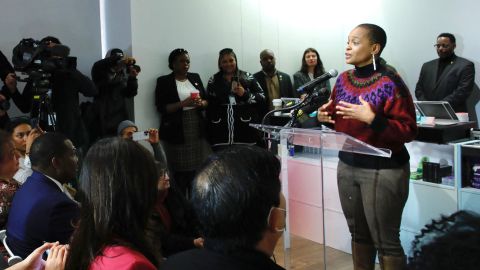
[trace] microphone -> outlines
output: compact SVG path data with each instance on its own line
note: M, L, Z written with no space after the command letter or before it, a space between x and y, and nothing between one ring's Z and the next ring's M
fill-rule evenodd
M313 80L312 80L301 86L297 89L297 92L304 92L305 90L313 88L322 83L326 81L331 78L335 77L338 75L338 71L334 69L332 69L318 77Z

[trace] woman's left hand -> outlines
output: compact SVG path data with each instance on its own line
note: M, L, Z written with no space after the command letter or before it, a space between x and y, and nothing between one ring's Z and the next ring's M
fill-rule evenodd
M355 119L366 123L370 125L375 118L375 114L372 110L369 103L364 100L360 95L359 97L360 105L348 103L349 102L340 101L336 108L336 114L343 116L344 119Z

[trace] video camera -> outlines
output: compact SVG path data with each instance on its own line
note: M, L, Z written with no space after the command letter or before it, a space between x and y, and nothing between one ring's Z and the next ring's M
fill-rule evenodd
M50 79L55 71L59 69L63 69L76 68L76 57L69 57L70 50L68 46L57 44L50 46L48 42L41 42L28 37L27 39L23 39L13 48L12 62L15 70L28 75L28 78L17 78L18 81L25 82L32 82L35 92L38 94L46 93L51 87L51 83Z
M24 82L30 82L32 86L32 94L31 117L34 121L38 121L38 124L42 129L51 131L55 129L55 117L51 103L52 78L57 70L72 69L76 68L76 57L69 57L70 47L56 43L52 45L50 41L44 39L45 41L38 41L31 38L22 39L13 49L12 60L14 70L27 75L25 78L17 77L17 81Z

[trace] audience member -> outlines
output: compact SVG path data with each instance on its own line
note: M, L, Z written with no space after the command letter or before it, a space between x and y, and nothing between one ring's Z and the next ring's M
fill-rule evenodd
M190 65L190 58L187 51L179 48L172 51L169 56L168 61L168 65L172 73L158 78L155 91L155 101L157 109L161 115L160 131L162 134L162 142L165 148L170 168L178 184L185 194L189 193L195 172L211 151L209 146L205 139L205 120L203 114L203 109L209 104L205 99L205 90L200 77L197 73L188 73Z
M264 91L256 80L250 73L238 69L237 58L233 50L229 48L224 48L219 53L218 66L220 71L213 75L209 80L207 88L207 99L208 103L207 112L209 140L215 151L234 144L251 144L260 143L261 139L259 132L250 126L250 123L260 123L259 114L264 106L265 98Z
M300 71L296 72L293 76L293 86L296 91L303 85L325 73L325 70L319 54L317 50L313 48L307 48L304 52L302 58L302 65ZM328 80L315 87L312 91L317 92L324 87L327 91L322 95L324 98L322 104L327 102L331 91L330 90L331 88L329 80ZM303 95L306 93L299 93Z
M19 117L19 118L13 118L6 128L6 131L10 133L12 138L14 142L15 148L20 154L19 163L19 168L13 178L22 185L26 180L32 173L30 161L27 157L30 151L30 147L35 139L42 134L42 130L40 128L32 129L30 122L28 118Z
M19 183L13 178L19 167L19 154L15 149L13 141L8 133L7 133L0 129L0 230L5 228L7 220L13 197L15 193L19 187Z
M122 50L118 49L112 49L105 58L94 63L91 71L92 79L98 89L98 95L94 97L93 108L93 113L95 116L94 123L89 123L91 135L91 140L103 137L116 135L118 124L125 119L130 119L125 98L131 98L137 95L138 86L137 77L140 71L132 67L135 61L133 58L125 58Z
M77 163L77 158L74 146L68 138L59 133L46 133L37 138L32 145L30 151L30 157L33 173L16 193L14 197L7 225L7 243L14 254L24 258L36 248L42 245L44 241L53 242L58 241L63 244L68 243L74 229L73 222L78 218L79 210L78 204L65 189L62 184L72 180L76 177Z
M85 158L80 175L80 189L81 215L72 239L65 269L85 270L108 269L156 269L158 256L147 240L145 232L148 219L155 203L159 178L155 162L150 153L143 147L137 143L117 137L101 139L91 147Z
M41 246L34 250L30 255L20 262L6 269L7 270L63 270L65 266L65 262L68 255L68 245L61 245L57 242L55 243L45 243ZM42 256L48 249L49 251L46 261L42 260Z
M192 209L176 186L174 181L169 177L166 163L157 162L160 176L158 184L158 192L154 210L149 220L147 232L149 232L148 236L153 246L161 247L161 252L164 258L179 252L190 249L203 247L203 238L199 237L197 230L198 230Z
M452 107L457 112L467 112L466 101L473 90L475 77L475 72L474 63L464 58L457 56L454 51L456 47L456 40L454 35L449 33L442 33L437 38L435 46L439 58L428 62L424 63L421 69L419 79L416 86L415 93L417 100L424 101L448 101Z
M432 222L424 227L415 239L412 244L413 255L409 259L408 269L413 270L475 270L479 268L480 262L480 216L476 213L466 211L462 210L449 216L444 216L440 219Z
M273 110L272 99L278 99L282 97L290 97L290 98L299 96L296 91L293 91L292 84L291 80L289 75L280 71L276 69L276 59L274 53L268 49L264 49L260 54L260 63L263 69L253 75L260 85L264 91L266 103L265 110L262 114L263 116L267 111Z
M152 128L145 131L148 137L147 142L148 140L148 146L144 143L145 139L136 141L149 150L149 145L153 153L155 160L159 162L166 163L166 157L163 148L160 144L159 133L157 129ZM123 138L131 140L135 140L137 139L132 137L134 133L138 132L138 128L135 123L129 120L123 120L119 125L117 129L117 135Z
M391 158L372 156L349 152L340 151L337 172L337 178L340 201L352 239L352 256L355 269L374 269L376 255L378 250L379 259L385 269L392 270L404 269L406 260L399 236L402 214L408 195L410 168L409 162L410 156L404 144L415 138L417 130L413 100L407 87L399 75L380 63L379 58L387 42L387 35L381 27L373 24L360 24L349 33L345 54L347 64L355 65L354 69L348 70L339 75L330 100L318 109L318 121L334 124L336 131L343 132L377 148L391 149Z
M163 269L181 269L185 270L194 269L283 269L270 259L278 240L282 236L285 226L285 199L281 192L281 184L279 179L280 169L280 162L273 154L255 146L234 146L210 156L209 160L205 163L196 176L192 192L192 202L200 223L202 234L205 238L204 249L194 249L177 254L169 258L163 265Z

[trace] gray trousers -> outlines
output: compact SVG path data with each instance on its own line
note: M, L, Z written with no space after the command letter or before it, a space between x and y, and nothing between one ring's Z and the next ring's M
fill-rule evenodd
M408 197L410 168L408 163L399 168L391 169L367 169L350 166L339 160L337 172L337 177L339 193L342 208L352 237L352 241L363 244L373 244L381 256L403 256L404 252L399 238L401 219L404 206Z

